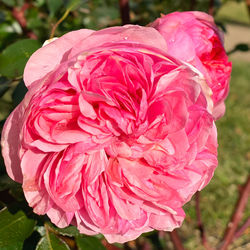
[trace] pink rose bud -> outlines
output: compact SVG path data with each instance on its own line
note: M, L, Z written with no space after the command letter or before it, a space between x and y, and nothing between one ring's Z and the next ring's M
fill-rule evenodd
M152 23L150 25L160 32L165 39L168 45L167 53L179 59L189 63L196 67L205 77L208 84L212 91L212 97L214 105L213 116L217 119L224 115L225 108L224 101L227 96L229 89L229 83L231 71L231 66L223 46L223 34L219 31L214 22L212 16L202 12L195 11L191 12L176 12L169 14L157 19Z
M212 115L209 111L209 99L203 77L196 69L166 54L167 47L164 39L155 28L129 25L128 26L108 28L96 32L84 29L68 33L36 51L29 60L25 68L24 79L28 91L23 101L12 113L5 124L2 135L2 150L8 174L14 180L22 183L25 196L29 204L37 214L47 214L53 223L60 227L65 227L71 224L76 225L81 233L92 235L102 233L109 242L126 242L154 229L170 231L180 226L185 216L182 206L189 201L195 192L202 189L210 180L217 165L217 140L216 129Z

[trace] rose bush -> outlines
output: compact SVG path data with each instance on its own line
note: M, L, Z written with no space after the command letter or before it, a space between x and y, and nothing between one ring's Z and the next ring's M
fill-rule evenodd
M212 17L206 13L195 11L191 12L175 12L161 17L157 19L150 25L158 30L166 40L169 54L179 59L186 61L194 66L203 73L209 86L212 91L212 97L214 105L213 114L216 120L217 119L224 115L225 109L224 101L227 96L229 89L229 83L231 71L231 64L229 61L223 46L223 35L216 26Z
M155 28L129 25L94 31L84 29L69 33L41 48L32 55L27 64L24 73L24 80L28 90L24 99L12 113L5 124L2 135L2 151L9 176L14 180L22 183L25 196L29 204L37 214L47 214L58 227L64 227L70 224L76 225L81 233L91 235L102 233L109 242L123 242L134 239L142 233L156 229L170 231L181 225L185 215L182 207L197 190L201 190L210 181L217 163L217 145L216 130L212 114L210 90L202 75L192 66L168 55L166 40Z

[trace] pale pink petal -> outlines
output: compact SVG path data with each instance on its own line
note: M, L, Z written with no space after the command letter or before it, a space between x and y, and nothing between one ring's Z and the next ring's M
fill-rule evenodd
M117 242L121 243L122 244L126 242L134 240L139 237L142 233L144 233L148 232L153 231L153 229L148 227L149 228L144 229L140 231L131 231L123 235L119 234L104 234L105 237L110 244Z
M4 125L4 127L2 131L1 141L2 153L8 175L14 180L18 182L22 183L23 177L20 165L20 160L19 156L20 144L19 137L22 126L23 125L19 122L23 119L24 108L22 103L18 105L18 106L11 114L6 121Z
M67 55L66 52L68 52L80 39L84 39L94 32L94 31L86 29L81 30L73 31L66 34L59 39L57 39L36 51L30 58L24 70L24 81L27 87L31 86L31 84L37 80L41 79L48 73L55 69L55 67L61 63Z
M24 192L25 197L29 204L29 206L33 208L34 213L36 213L40 215L43 215L47 213L48 211L54 204L53 202L46 191L45 190L31 191L28 190Z
M169 213L168 213L164 215L157 215L151 214L149 221L149 226L150 226L158 230L170 231L174 231L173 230L181 225L184 219L185 215L184 211L181 209L179 209L177 215L173 215Z
M60 228L63 228L69 226L74 216L74 213L72 212L66 212L60 209L59 207L55 206L49 209L47 213L48 216L54 224Z
M124 25L126 26L118 27L120 26L108 28L92 33L87 39L80 41L75 45L70 53L69 57L79 54L79 51L83 51L98 47L105 44L112 43L114 44L119 42L124 43L131 42L142 45L147 45L152 46L155 48L166 50L166 43L162 36L161 36L159 32L150 27L145 27L133 25Z

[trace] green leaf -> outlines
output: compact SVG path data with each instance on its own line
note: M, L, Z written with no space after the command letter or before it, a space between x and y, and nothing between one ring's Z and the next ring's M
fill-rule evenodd
M8 46L0 55L0 74L7 77L14 78L22 75L23 73L24 68L27 61L34 51L35 52L41 46L39 42L36 40L28 39L24 39L16 42Z
M80 5L82 1L80 0L69 0L66 5L66 9L70 11L74 10Z
M36 223L35 220L27 218L26 214L22 211L20 210L16 213L15 214L11 214L7 208L7 206L0 211L0 249L21 249L19 248L13 248L16 246L22 246L23 242L32 232Z
M106 249L102 244L99 239L95 238L97 237L85 236L80 236L76 237L76 242L79 249L80 250L104 250Z
M16 5L16 1L14 0L2 0L2 2L8 6L13 7Z
M47 0L47 5L51 16L55 16L55 15L60 8L62 7L63 3L63 1L61 0Z
M55 234L51 232L46 229L46 235L42 238L41 239L38 244L36 248L36 250L70 250L70 249L66 243L55 235Z
M80 234L78 230L75 226L69 226L65 228L60 228L53 226L55 225L49 224L50 226L51 227L56 231L62 235L65 236L71 236L69 237L79 236Z
M16 242L11 245L6 246L2 247L1 246L1 250L22 250L23 248L23 242Z
M43 236L41 237L45 236L46 232L45 227L43 226L36 225L35 230L41 235L39 236Z

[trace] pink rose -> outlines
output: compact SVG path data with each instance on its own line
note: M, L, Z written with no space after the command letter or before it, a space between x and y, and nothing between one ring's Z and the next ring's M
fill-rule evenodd
M28 91L23 101L12 113L5 124L2 136L3 154L8 174L14 180L22 183L25 196L29 204L37 214L47 214L53 223L60 227L65 227L71 224L76 225L81 233L92 235L102 233L109 242L123 242L134 239L142 233L155 229L170 231L181 225L185 215L182 207L197 190L201 190L210 181L217 163L217 150L216 129L212 116L209 112L208 101L202 77L191 67L165 54L166 42L159 32L152 28L129 25L110 28L98 31L82 30L71 32L54 41L35 52L27 63L24 74L24 78Z
M223 46L223 35L215 25L212 16L202 12L195 11L193 12L176 12L169 14L157 19L150 25L158 30L166 40L168 48L167 51L170 55L187 62L194 66L203 73L212 92L212 97L214 105L213 114L216 119L217 119L224 115L225 109L224 101L227 96L229 89L229 83L231 71L231 66Z

